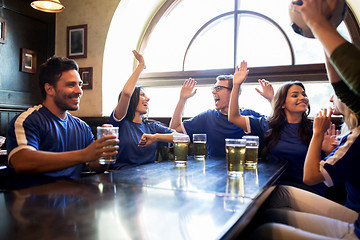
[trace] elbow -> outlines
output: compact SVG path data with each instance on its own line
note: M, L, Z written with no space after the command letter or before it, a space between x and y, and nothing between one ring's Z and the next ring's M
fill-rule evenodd
M236 119L236 118L233 114L229 114L228 116L228 120L229 122L234 123Z
M311 186L319 183L315 178L308 175L305 175L304 173L303 180L304 184Z

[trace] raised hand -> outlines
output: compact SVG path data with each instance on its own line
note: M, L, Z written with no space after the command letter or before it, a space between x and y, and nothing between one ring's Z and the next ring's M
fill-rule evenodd
M324 138L322 144L322 149L327 155L329 154L339 145L338 136L340 132L340 131L335 129L335 124L331 124L329 128L324 134Z
M313 126L314 134L325 134L328 129L330 128L331 120L331 116L334 112L335 111L334 108L330 108L328 112L327 108L323 109L315 115Z
M180 98L184 100L185 100L191 97L196 94L197 89L195 87L197 83L194 79L190 78L186 80L185 81L181 89L180 94Z
M233 78L233 84L236 85L240 85L245 81L248 74L249 70L247 70L247 62L243 60L240 65L240 67L238 66L236 66L235 72Z
M139 63L139 65L142 65L144 70L146 68L144 59L142 55L143 54L141 54L135 50L131 51L133 52L134 56L137 60Z
M323 8L325 7L322 0L302 0L303 4L302 5L290 4L290 8L291 8L295 11L296 11L300 12L304 20L307 25L310 25L315 22L318 22L326 20L328 16L325 16L327 9Z
M264 79L259 79L258 82L260 83L262 90L262 91L257 88L254 89L257 91L257 92L271 103L272 100L274 96L274 90L271 83L268 81Z

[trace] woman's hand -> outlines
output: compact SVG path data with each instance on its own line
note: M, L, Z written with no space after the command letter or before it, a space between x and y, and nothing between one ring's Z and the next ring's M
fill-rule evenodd
M142 55L142 54L139 53L135 50L132 51L139 64L140 67L141 65L143 70L144 69L146 68L144 59Z
M249 70L247 70L247 62L243 60L240 65L240 67L238 66L236 67L235 72L233 78L233 85L240 85L245 81L248 74Z
M156 134L143 134L138 144L138 147L146 147L156 142L157 141L156 136Z
M318 113L316 115L314 119L313 128L314 135L316 134L320 134L324 135L327 130L329 129L331 122L331 116L334 112L335 110L332 108L330 108L329 111L327 109L323 109Z
M324 154L329 155L339 144L338 138L337 138L340 132L340 131L335 129L335 124L331 124L329 129L324 133L324 138L322 144L322 150L326 153Z

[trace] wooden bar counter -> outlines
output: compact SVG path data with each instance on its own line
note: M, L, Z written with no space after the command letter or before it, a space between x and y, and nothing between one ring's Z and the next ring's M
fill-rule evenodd
M277 164L259 163L257 169L245 169L243 177L237 179L227 178L226 160L208 158L204 161L192 160L190 156L186 169L174 168L174 162L163 162L144 165L124 170L108 172L101 174L88 174L78 181L61 181L18 190L0 192L0 239L14 240L27 239L87 239L192 239L230 239L236 237L246 226L259 207L274 188L277 180L285 168L284 164Z

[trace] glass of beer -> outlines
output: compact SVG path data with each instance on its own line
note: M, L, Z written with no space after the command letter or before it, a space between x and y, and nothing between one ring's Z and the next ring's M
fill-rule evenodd
M110 135L115 135L118 139L118 133L119 129L118 127L114 127L110 124L104 124L104 125L100 127L99 125L97 128L97 139ZM116 156L114 155L115 156L103 157L99 158L99 163L103 165L106 164L114 164L116 161ZM112 147L110 146L107 146L104 148L108 147Z
M245 165L248 167L256 167L258 162L258 153L259 141L259 137L257 136L247 135L249 136L243 136L243 140L244 138L246 141L246 146L245 161Z
M174 147L175 163L175 167L186 167L187 163L188 150L189 136L181 134L174 134L173 137Z
M206 154L206 145L207 135L205 134L193 134L193 147L194 159L197 160L205 160Z
M226 145L226 150L227 166L228 176L233 177L239 177L243 175L244 171L245 154L246 150L246 140L244 139L225 139Z

